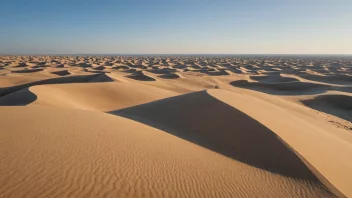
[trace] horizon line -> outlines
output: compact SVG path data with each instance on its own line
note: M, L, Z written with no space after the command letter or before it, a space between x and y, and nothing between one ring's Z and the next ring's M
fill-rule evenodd
M288 53L281 53L283 54L277 53L278 54L272 53L242 53L244 54L238 53L185 53L17 53L0 53L0 56L94 56L147 56L176 56L174 55L181 56L190 56L195 55L214 56L245 56L268 55L270 56L275 55L288 56L292 55L297 56L297 55L308 56L352 56L352 54L336 54L332 53L330 54L326 53L320 54L313 54L315 53L310 54Z

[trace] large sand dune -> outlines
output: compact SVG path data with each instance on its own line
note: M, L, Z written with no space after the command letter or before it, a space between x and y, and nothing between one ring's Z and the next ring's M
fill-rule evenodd
M111 112L113 114L123 116L163 130L189 141L234 159L265 170L285 176L306 180L315 180L315 178L293 152L273 132L257 121L242 112L210 95L208 92L203 91L165 99L129 108ZM230 99L236 99L235 97Z
M351 83L352 59L347 58L301 57L174 57L42 56L2 56L0 63L0 197L247 197L351 197L352 163Z
M251 197L255 196L296 197L303 195L310 197L333 197L326 187L324 187L293 153L289 152L287 148L270 134L261 135L275 145L270 145L265 142L259 144L274 149L281 149L280 154L288 154L284 158L275 160L274 156L270 157L269 153L264 156L258 155L256 161L263 164L276 166L273 172L262 169L243 162L231 159L148 126L119 117L79 110L71 110L31 107L1 107L2 112L0 121L2 128L0 135L1 146L0 167L2 175L0 182L0 196L5 197L37 196L63 197L67 196L80 197L122 196L145 197L165 197L169 196L194 197ZM256 157L250 149L247 154L252 158ZM275 174L280 167L284 172L281 174ZM245 146L240 155L246 155ZM253 146L261 148L262 146L256 146L254 141ZM254 189L252 185L260 187ZM289 176L285 174L285 168ZM280 163L275 165L275 161Z

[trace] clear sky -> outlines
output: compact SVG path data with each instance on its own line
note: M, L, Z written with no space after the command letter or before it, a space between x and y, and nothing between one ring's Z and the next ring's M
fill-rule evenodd
M272 54L352 54L352 0L226 0L0 0L0 54L7 54L141 54Z

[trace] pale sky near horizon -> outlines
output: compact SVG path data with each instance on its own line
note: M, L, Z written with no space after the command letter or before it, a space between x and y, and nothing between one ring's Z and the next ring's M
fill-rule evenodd
M251 0L247 1L227 0L103 0L63 0L59 1L39 0L3 0L0 5L0 54L169 54L352 54L352 0Z

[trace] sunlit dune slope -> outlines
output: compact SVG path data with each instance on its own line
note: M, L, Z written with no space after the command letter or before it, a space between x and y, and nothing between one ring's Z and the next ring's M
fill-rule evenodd
M106 111L122 108L144 103L163 98L177 95L176 93L163 89L153 87L146 85L133 83L109 82L107 83L86 83L64 84L43 85L33 86L28 89L24 89L5 96L0 99L0 105L4 106L7 105L15 106L22 105L35 105L59 107L91 110Z

